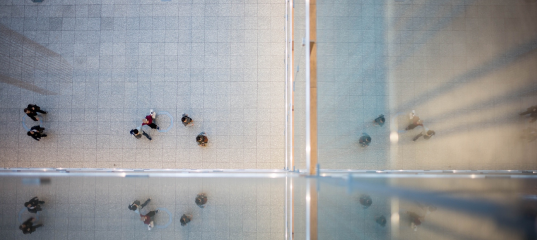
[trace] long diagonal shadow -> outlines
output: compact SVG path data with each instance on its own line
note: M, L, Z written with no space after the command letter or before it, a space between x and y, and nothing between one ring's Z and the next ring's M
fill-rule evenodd
M496 58L487 62L480 67L471 70L450 80L441 86L424 93L403 105L399 106L396 112L403 111L403 110L413 108L434 98L444 93L452 90L458 87L463 87L465 83L469 83L476 80L480 77L487 75L494 71L510 64L521 58L525 55L537 49L537 39L534 39L526 43L516 47Z
M38 87L36 85L20 80L6 76L0 74L0 82L5 83L19 87L30 91L45 95L57 95L58 93L50 91L49 90Z

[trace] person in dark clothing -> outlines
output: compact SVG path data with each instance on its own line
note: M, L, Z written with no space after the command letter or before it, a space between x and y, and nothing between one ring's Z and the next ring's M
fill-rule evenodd
M363 134L361 138L360 136L359 142L362 147L364 147L369 146L369 145L371 142L371 138L368 134L364 133Z
M29 104L27 108L24 109L24 111L28 116L29 117L34 121L38 121L40 119L37 117L37 113L47 114L47 112L40 109L40 107L36 105L30 104Z
M206 146L207 142L208 144L208 139L206 135L205 136L205 132L201 132L196 138L196 142L197 142L199 146Z
M380 126L383 126L385 122L385 118L383 114L379 115L374 121L374 123Z
M185 126L186 126L191 123L192 123L193 120L186 114L183 114L181 120L184 125Z
M143 137L144 136L151 141L152 139L145 131L141 130L141 127L138 128L134 129L133 128L130 132L130 134L134 136L135 138L140 139L142 136L143 133Z
M532 119L531 118L530 123L533 122L537 121L537 105L530 107L524 112L520 113L521 116L529 114L529 115Z
M42 133L46 129L44 128L43 128L38 125L34 126L27 132L27 135L32 137L33 138L38 141L43 137L47 137L47 135Z
M529 141L527 142L532 142L536 140L537 138L537 129L536 129L532 127L528 127L527 129L524 129L521 137L522 139L526 139Z
M364 209L366 209L372 205L372 200L370 196L368 195L362 195L361 197L360 195L359 201L361 205L362 205Z
M139 213L139 209L143 209L151 200L151 198L148 198L144 203L140 205L140 201L136 200L128 206L128 209L133 211L137 213Z
M195 200L195 202L200 208L204 208L206 206L204 206L207 202L208 199L205 193L200 193L202 194L198 194Z
M180 220L181 226L185 226L186 224L190 222L192 217L185 214L183 214Z
M435 132L425 127L423 127L423 131L419 134L413 138L413 141L415 141L422 136L427 140L431 138L431 137L435 135Z
M154 122L156 117L156 113L151 109L150 111L150 115L147 115L143 120L142 126L145 125L146 125L154 129L160 130L160 128Z
M33 220L34 222L35 218L31 217L22 224L19 227L20 230L22 230L23 234L30 234L33 232L35 232L37 228L44 226L43 224L33 225Z
M385 226L387 222L386 218L384 217L386 216L381 216L375 219L376 223L383 227L385 227Z
M414 212L407 211L409 222L410 220L410 227L415 231L417 231L418 226L421 225L421 222L424 218L424 216L421 216Z
M144 224L148 225L148 230L151 230L154 226L154 222L152 218L156 215L155 214L159 212L159 210L154 210L156 211L151 211L144 215L140 214L139 214L141 219L144 223Z
M42 210L39 204L43 204L46 202L42 201L39 201L38 197L35 197L33 198L27 202L24 203L24 206L26 206L29 212L33 213L37 213L38 211L42 211Z

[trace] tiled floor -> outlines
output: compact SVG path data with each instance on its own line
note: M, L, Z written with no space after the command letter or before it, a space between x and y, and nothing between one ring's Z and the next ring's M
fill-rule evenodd
M35 239L46 240L78 239L82 240L91 239L196 239L282 239L284 235L284 179L238 179L206 178L142 178L64 177L51 178L51 184L39 186L22 184L21 177L3 177L0 192L3 197L0 207L2 214L0 218L0 233L3 239ZM172 221L168 227L163 229L155 228L150 231L140 220L138 215L126 207L136 199L143 201L149 197L153 199L142 211L166 208L172 215ZM34 233L24 236L18 228L17 217L24 203L35 196L45 201L43 209L39 214L38 220L45 225ZM194 201L197 194L203 192L208 195L208 202L204 209L197 207ZM170 216L164 211L159 211L155 217L155 225L167 225ZM193 215L192 221L186 226L181 226L179 219L185 213ZM20 217L25 219L33 215L24 210Z
M47 0L39 4L26 0L1 0L0 5L0 79L0 167L88 167L155 168L195 168L278 169L284 167L284 51L285 43L284 20L285 6L283 1L231 0L173 0L169 1L149 0ZM170 113L174 120L174 127L165 133L148 130L154 141L136 140L128 132L139 125L150 108ZM27 136L22 126L23 108L30 103L38 104L50 113L43 118L48 137L38 142ZM194 138L203 130L209 137L209 145L204 148L197 147ZM194 118L194 126L185 127L177 122L184 112ZM157 117L157 123L166 129L170 123L169 118L163 115Z

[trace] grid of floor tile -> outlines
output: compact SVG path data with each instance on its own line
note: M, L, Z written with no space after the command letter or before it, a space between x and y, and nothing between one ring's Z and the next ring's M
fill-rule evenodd
M42 2L1 0L0 5L1 47L0 122L0 167L87 167L158 168L204 168L265 169L284 168L284 65L283 58L285 43L284 21L285 1L229 0L173 0L169 1L147 0L76 0L49 0ZM148 130L154 141L136 140L128 132L139 125L151 107L157 112L166 111L173 116L174 126L167 134ZM22 109L29 103L37 104L50 113L43 118L48 138L38 142L28 137L21 125ZM208 146L200 149L193 140L202 130L210 137ZM194 126L185 127L177 123L184 112L194 118ZM165 128L170 124L168 116L157 116L157 123Z
M144 178L62 177L52 178L50 185L24 185L19 177L3 177L0 189L3 199L1 204L0 233L3 239L52 239L56 240L71 239L219 239L282 239L284 232L284 179L239 179L199 178ZM127 208L128 204L137 199L143 202L148 196L152 198L151 202L143 209L141 213L158 208L165 208L173 214L171 224L165 229L154 228L150 232L140 220L138 215ZM18 226L17 218L20 210L24 208L23 203L36 196L45 202L37 220L46 225L30 235L23 235ZM208 201L204 209L197 207L194 201L197 194L202 192L207 193ZM166 211L159 211L154 220L156 225L164 225L170 220ZM185 213L192 215L192 221L185 226L181 226L179 219ZM20 218L27 218L33 215L24 210Z
M537 167L533 157L536 153L535 143L521 139L523 129L537 126L517 114L537 104L536 92L537 32L533 25L537 15L537 3L533 1L477 1L468 0L436 1L376 1L364 0L347 2L317 1L318 27L318 127L319 161L321 168L336 169L533 169ZM425 126L437 133L429 140L420 139L413 143L412 138L420 132L421 127L408 132L403 130L408 124L408 114L412 109L424 120ZM372 137L372 144L366 148L359 147L358 140L364 131ZM398 144L390 145L390 129L393 125L399 132ZM373 126L373 119L384 113L387 122L383 127Z

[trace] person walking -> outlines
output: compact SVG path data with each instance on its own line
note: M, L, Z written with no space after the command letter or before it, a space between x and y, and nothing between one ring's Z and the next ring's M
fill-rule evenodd
M27 202L24 203L24 206L27 207L28 211L32 213L37 213L38 211L42 211L41 206L38 204L42 204L46 203L43 201L39 201L38 197L35 197L33 198Z
M431 138L431 137L435 135L435 131L430 130L426 127L424 125L422 132L413 138L413 141L415 141L422 136L427 140Z
M201 132L196 138L196 142L197 142L199 146L206 146L207 142L208 144L208 139L206 135L205 136L205 132Z
M31 217L19 226L19 229L22 230L23 234L31 234L31 233L36 231L37 228L44 226L43 224L33 225L33 220L34 222L35 218Z
M139 139L143 136L142 135L144 136L151 141L152 139L146 132L141 129L141 126L135 129L132 129L130 132L131 135L137 139Z
M362 195L361 197L360 195L359 201L360 203L363 207L365 209L369 208L372 204L372 200L370 196L368 195Z
M142 222L144 222L144 224L148 225L148 230L150 230L154 227L154 223L153 218L155 215L155 214L159 212L159 210L154 210L156 211L151 211L144 215L140 213L140 215L139 213Z
M374 122L376 125L383 126L385 122L385 118L383 114L379 115L374 121Z
M200 193L202 194L198 194L195 200L196 205L200 207L200 208L204 208L206 206L203 206L207 203L208 199L205 193Z
M154 129L160 130L160 128L154 122L156 117L156 113L155 113L152 108L150 111L150 115L148 115L143 119L142 126L145 125L146 125Z
M530 123L537 121L537 105L533 106L532 106L528 108L525 112L520 113L521 116L529 114L529 115L532 119L531 118Z
M371 138L367 133L363 133L359 140L360 145L363 147L369 146L369 145L371 142Z
M143 209L151 200L151 198L148 198L144 203L140 205L140 201L136 200L128 206L128 209L133 211L139 214L139 209Z
M407 130L411 130L418 126L423 126L423 122L419 117L415 115L415 111L413 109L412 111L409 115L409 119L410 121L409 125L404 129Z
M407 210L407 215L410 222L410 227L415 231L417 231L419 225L421 225L421 223L424 218L424 216L421 216L414 212L408 211Z
M186 126L191 123L192 123L193 120L186 114L183 114L181 120L184 125L185 126Z
M37 117L37 113L47 114L47 112L40 109L40 107L36 105L30 104L24 110L24 111L27 115L29 117L34 121L38 121L40 119Z
M191 221L192 216L184 214L183 214L180 220L181 226L184 226Z
M38 125L34 126L27 132L27 135L32 137L33 138L38 141L43 137L47 137L47 135L42 132L46 129L44 128L43 128Z
M381 216L375 219L376 223L383 227L385 227L386 223L387 223L386 218L384 215Z

